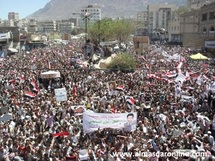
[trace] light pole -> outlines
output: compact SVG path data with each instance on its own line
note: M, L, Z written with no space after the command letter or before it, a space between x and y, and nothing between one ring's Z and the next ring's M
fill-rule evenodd
M88 37L88 20L90 20L90 18L92 15L93 14L87 12L85 13L73 13L73 15L79 15L81 17L85 24L85 41L87 41Z
M18 29L18 41L19 45L18 47L19 53L21 53L20 49L21 51L21 46L20 42L21 44L20 37L20 29Z

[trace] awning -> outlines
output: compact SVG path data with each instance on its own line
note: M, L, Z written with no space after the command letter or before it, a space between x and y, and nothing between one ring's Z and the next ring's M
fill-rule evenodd
M196 60L207 60L208 58L200 53L196 53L198 54L192 55L190 57L191 59Z
M44 79L56 78L60 78L60 72L58 71L49 71L41 73L40 77Z
M14 48L8 48L9 51L13 53L18 53L18 50Z

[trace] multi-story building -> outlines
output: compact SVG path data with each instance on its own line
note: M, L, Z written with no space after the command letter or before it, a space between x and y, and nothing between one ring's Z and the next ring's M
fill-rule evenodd
M16 26L14 20L13 20L9 19L11 20L6 20L4 21L4 25L2 26L9 27L15 27Z
M79 24L78 22L79 26L77 27L84 28L86 24L87 23L93 23L98 21L101 20L101 8L97 5L88 5L88 6L82 9L81 8L81 13L78 15L80 15Z
M215 0L187 0L187 4L189 8L194 9L199 9L205 5L207 5L211 3L215 2Z
M59 32L62 33L70 33L71 35L71 32L74 27L74 23L70 21L72 20L70 19L66 20L57 21L58 27Z
M145 11L140 11L142 12L138 12L137 15L136 19L137 25L137 27L145 27L143 28L147 27L147 13L149 12Z
M8 15L8 20L12 20L17 21L19 20L19 13L11 12L9 12Z
M36 19L30 19L28 25L28 29L26 30L30 33L33 33L38 32L37 21Z
M201 39L199 37L199 15L200 11L198 10L192 10L192 11L185 13L180 16L180 32L182 35L182 40L183 44L185 47L200 48L201 46Z
M43 32L50 33L58 31L58 29L57 22L52 20L48 20L46 21L38 22L37 25L38 23L37 28L38 26L38 32Z
M148 31L151 35L152 34L154 30L163 29L165 29L167 32L169 28L169 21L171 18L171 13L177 9L176 5L166 4L151 4L147 6L148 18L147 22L148 26Z
M180 21L180 31L182 35L183 46L188 47L200 49L203 47L215 49L215 2L206 5L206 4L199 8L194 10L194 9L189 12L182 15L181 14Z
M174 44L178 44L182 42L182 36L180 32L180 16L177 12L173 12L173 15L172 13L171 18L169 22L168 37L168 41Z
M208 5L204 5L206 6L201 7L200 11L199 30L200 36L202 40L202 45L206 48L212 49L211 48L215 49L215 2Z

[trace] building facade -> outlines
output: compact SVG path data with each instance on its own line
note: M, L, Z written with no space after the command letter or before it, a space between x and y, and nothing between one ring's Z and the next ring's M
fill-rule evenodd
M215 2L215 0L187 0L187 6L191 8L192 9L199 9L205 5L207 5L211 3Z
M84 28L86 24L87 23L89 23L87 24L97 22L100 20L101 20L101 8L97 5L88 5L88 6L82 9L81 10L79 22L78 24L80 25L77 27Z
M46 21L38 22L37 25L38 23L37 28L38 26L38 32L42 32L47 33L57 32L58 30L58 26L56 21L52 20L48 20Z
M169 28L169 20L170 22L172 12L176 10L177 9L176 5L162 4L158 5L152 4L147 6L147 11L148 19L147 17L148 32L151 33L153 33L154 30L162 29L161 28L166 30L167 32Z
M19 20L19 13L11 12L9 12L8 15L8 20L12 20L17 21Z
M168 41L172 43L181 43L182 41L182 36L180 30L180 15L178 15L175 11L171 16L171 18L169 22L168 35Z
M147 17L148 13L147 15L148 12L146 11L142 11L137 13L136 22L137 28L146 28L147 26L147 19L148 15Z
M180 32L182 35L183 46L188 47L197 48L201 48L202 41L201 41L199 33L199 21L200 11L198 10L193 10L189 12L181 15L180 18Z
M73 27L74 29L74 23L70 20L72 19L67 19L69 20L65 20L57 21L58 27L59 32L62 33L70 33L71 34Z
M200 12L199 29L200 36L202 40L203 44L202 45L206 48L211 49L211 48L215 49L215 2L208 5L204 5L206 6L201 7Z
M36 19L30 19L28 23L27 31L30 33L33 33L38 32L37 21Z

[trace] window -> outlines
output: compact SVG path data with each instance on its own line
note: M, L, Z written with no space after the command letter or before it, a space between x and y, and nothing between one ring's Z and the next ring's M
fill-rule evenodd
M213 33L211 34L215 33L215 28L213 26L209 29L209 33Z
M203 34L206 34L207 33L207 29L205 28L203 28L202 31Z
M209 19L211 20L215 19L215 10L214 12L210 12L209 15Z
M207 13L203 14L202 15L202 21L207 21Z

